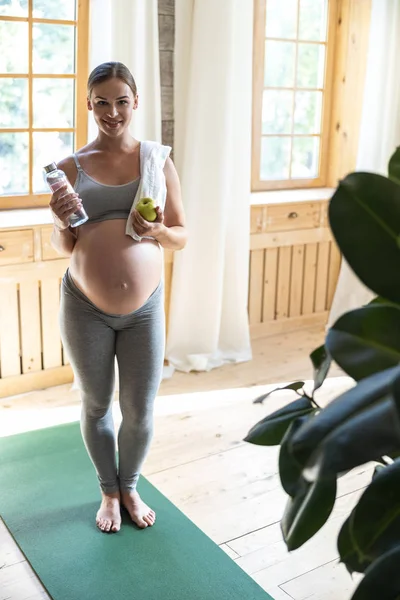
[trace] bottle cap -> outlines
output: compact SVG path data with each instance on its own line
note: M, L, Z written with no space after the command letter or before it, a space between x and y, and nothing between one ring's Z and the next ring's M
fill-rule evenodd
M52 171L57 170L57 164L54 162L52 162L52 163L44 167L45 174L46 173L48 173Z

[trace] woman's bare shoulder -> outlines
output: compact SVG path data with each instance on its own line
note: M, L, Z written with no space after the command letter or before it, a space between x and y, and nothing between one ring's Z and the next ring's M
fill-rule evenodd
M66 174L69 179L76 177L77 171L77 166L73 155L64 158L57 163L58 168L62 169ZM76 154L79 160L81 156L84 156L89 153L91 148L91 143L77 150Z
M75 162L73 156L71 155L61 160L57 163L57 167L65 172L65 173L70 180L74 178L76 175L77 170Z
M75 154L79 157L88 155L92 153L93 151L93 142L91 142L86 145L78 149Z

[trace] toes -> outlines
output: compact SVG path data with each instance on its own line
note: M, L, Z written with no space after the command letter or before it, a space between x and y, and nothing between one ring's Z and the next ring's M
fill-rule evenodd
M149 516L151 515L146 515L143 519L146 523L147 525L152 526L154 524L154 520Z
M99 529L104 532L109 532L111 528L111 522L102 518L101 518L96 521L96 522Z
M112 523L110 521L106 521L104 527L103 531L108 532L110 531Z
M120 529L120 524L118 523L114 523L112 526L112 531L114 532L118 532Z

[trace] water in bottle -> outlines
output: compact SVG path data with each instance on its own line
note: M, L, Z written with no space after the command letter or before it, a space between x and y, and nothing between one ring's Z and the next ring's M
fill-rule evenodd
M67 193L74 193L74 190L65 173L60 168L59 170L54 162L44 167L44 174L46 182L53 193L55 192L63 186L67 186ZM77 209L77 211L69 217L69 223L71 227L77 227L88 221L88 216L83 207Z

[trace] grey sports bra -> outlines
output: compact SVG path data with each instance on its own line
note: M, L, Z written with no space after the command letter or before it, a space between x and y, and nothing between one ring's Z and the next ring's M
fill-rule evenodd
M78 158L74 153L73 157L77 168L78 174L74 186L76 193L80 196L91 223L114 219L127 219L129 214L140 183L140 177L133 181L122 185L107 185L98 182L84 172L79 162Z

